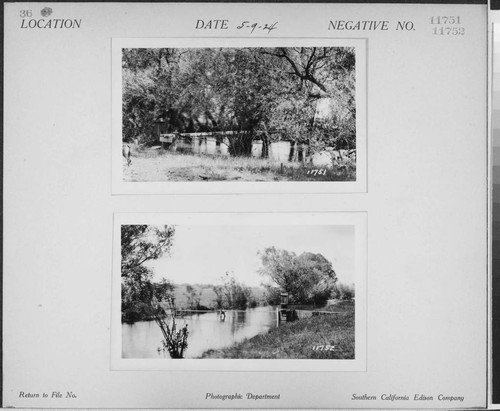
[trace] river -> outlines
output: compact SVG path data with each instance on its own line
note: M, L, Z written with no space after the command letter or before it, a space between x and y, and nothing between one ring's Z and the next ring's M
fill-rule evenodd
M225 321L221 320L216 312L192 314L176 319L178 328L188 324L188 347L185 353L184 358L196 358L209 349L216 349L230 346L234 343L267 331L271 328L276 326L276 312L274 307L268 306L254 308L243 311L227 311ZM161 342L163 338L160 329L154 321L141 321L131 324L122 323L122 358L170 358L167 350L158 351L158 347L162 347Z

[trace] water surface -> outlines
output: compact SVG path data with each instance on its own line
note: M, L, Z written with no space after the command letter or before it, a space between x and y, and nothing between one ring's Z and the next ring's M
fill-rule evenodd
M225 320L221 321L218 314L214 312L199 314L187 315L181 318L177 318L177 326L181 327L187 324L189 333L188 346L184 358L195 358L200 357L202 353L210 349L217 349L230 346L235 343L267 331L271 328L276 326L276 312L274 307L267 307L258 307L241 311L227 311ZM168 351L158 350L162 345L163 336L157 324L153 321L142 321L131 324L122 324L122 358L170 358Z

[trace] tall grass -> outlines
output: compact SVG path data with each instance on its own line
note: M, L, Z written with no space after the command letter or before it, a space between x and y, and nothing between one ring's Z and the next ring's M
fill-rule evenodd
M355 181L355 163L351 161L336 164L330 168L313 166L309 163L297 162L281 162L270 159L250 157L238 157L215 155L170 153L161 149L154 150L147 149L143 150L137 150L134 154L133 166L140 159L157 159L156 166L160 162L166 169L167 179L171 181L222 181L226 180L259 181ZM311 173L315 170L322 169L323 173Z
M233 359L244 358L277 359L354 359L355 340L354 317L354 301L347 301L338 306L332 306L331 311L343 311L339 314L331 314L317 315L290 323L283 323L267 332L245 340L230 347L222 349L205 351L201 358L229 358ZM319 345L328 345L333 346L334 350L321 351L313 348Z

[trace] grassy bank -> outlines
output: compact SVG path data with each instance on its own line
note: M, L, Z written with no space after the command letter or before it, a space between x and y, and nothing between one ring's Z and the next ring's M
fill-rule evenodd
M280 359L354 359L355 336L354 331L354 301L344 301L321 310L339 312L342 314L329 314L315 315L290 323L284 323L264 334L261 334L226 348L217 350L209 350L204 353L201 358L218 358L241 359L245 358ZM326 345L334 346L334 350L322 351L313 349L313 346Z
M351 163L332 169L328 168L316 167L306 163L292 162L278 162L268 159L248 157L234 157L202 155L171 153L160 149L147 149L139 151L134 151L132 155L132 163L129 168L124 160L124 181L355 181L355 164ZM321 174L314 174L314 170L318 173L319 168L323 170Z

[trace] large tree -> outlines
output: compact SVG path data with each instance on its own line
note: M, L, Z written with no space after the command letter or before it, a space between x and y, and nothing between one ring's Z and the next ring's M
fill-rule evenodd
M163 337L163 349L167 350L172 358L183 358L184 352L187 348L188 333L187 326L178 328L175 318L175 303L174 292L175 286L167 280L153 281L153 271L145 264L149 261L155 260L169 252L173 244L173 239L175 232L175 227L166 225L161 227L142 225L122 225L121 230L121 258L122 294L122 320L131 321L146 319L153 319L161 330Z
M121 230L121 267L122 289L122 319L131 321L143 319L152 315L149 311L151 300L153 296L152 289L154 285L152 281L153 273L151 269L145 263L157 259L165 253L169 252L172 246L175 229L173 226L169 226L157 227L145 225L122 225Z
M330 297L335 290L335 285L337 278L331 262L326 259L322 254L316 253L305 252L299 255L290 251L269 247L259 253L262 265L258 272L272 281L270 285L268 282L268 292L272 295L276 294L276 285L281 291L289 293L291 303L300 304L323 304Z
M297 47L293 48L230 48L180 49L124 49L123 54L123 127L125 140L142 136L152 136L153 122L161 117L167 125L167 131L189 132L202 131L237 131L228 141L230 154L236 155L250 155L254 138L263 139L263 156L267 155L270 142L282 139L305 143L314 149L333 148L355 148L355 60L354 49L345 47ZM327 111L318 116L318 104L325 99L332 102Z

